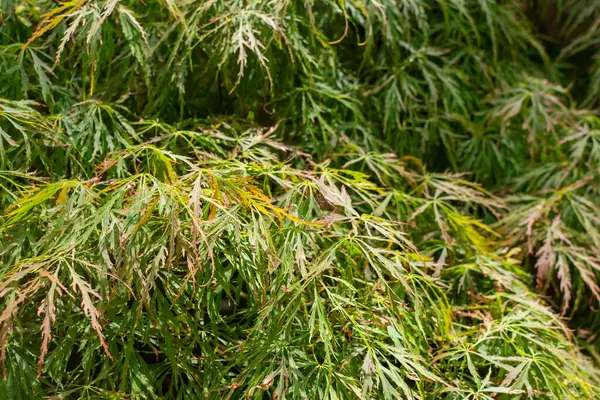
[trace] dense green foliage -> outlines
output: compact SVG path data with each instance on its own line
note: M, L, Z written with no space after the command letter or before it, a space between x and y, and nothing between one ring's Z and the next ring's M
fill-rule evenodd
M600 5L597 0L409 0L394 1L196 0L0 0L0 358L1 362L0 399L156 398L177 399L507 399L518 398L589 399L600 397L600 357L597 338L600 321Z

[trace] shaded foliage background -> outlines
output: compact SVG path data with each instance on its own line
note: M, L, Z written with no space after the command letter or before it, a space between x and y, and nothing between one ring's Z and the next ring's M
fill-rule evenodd
M74 0L65 2L0 0L0 354L3 376L0 387L2 398L331 398L418 398L423 399L596 398L600 381L597 344L600 259L600 117L600 4L593 0L544 0L270 1Z

